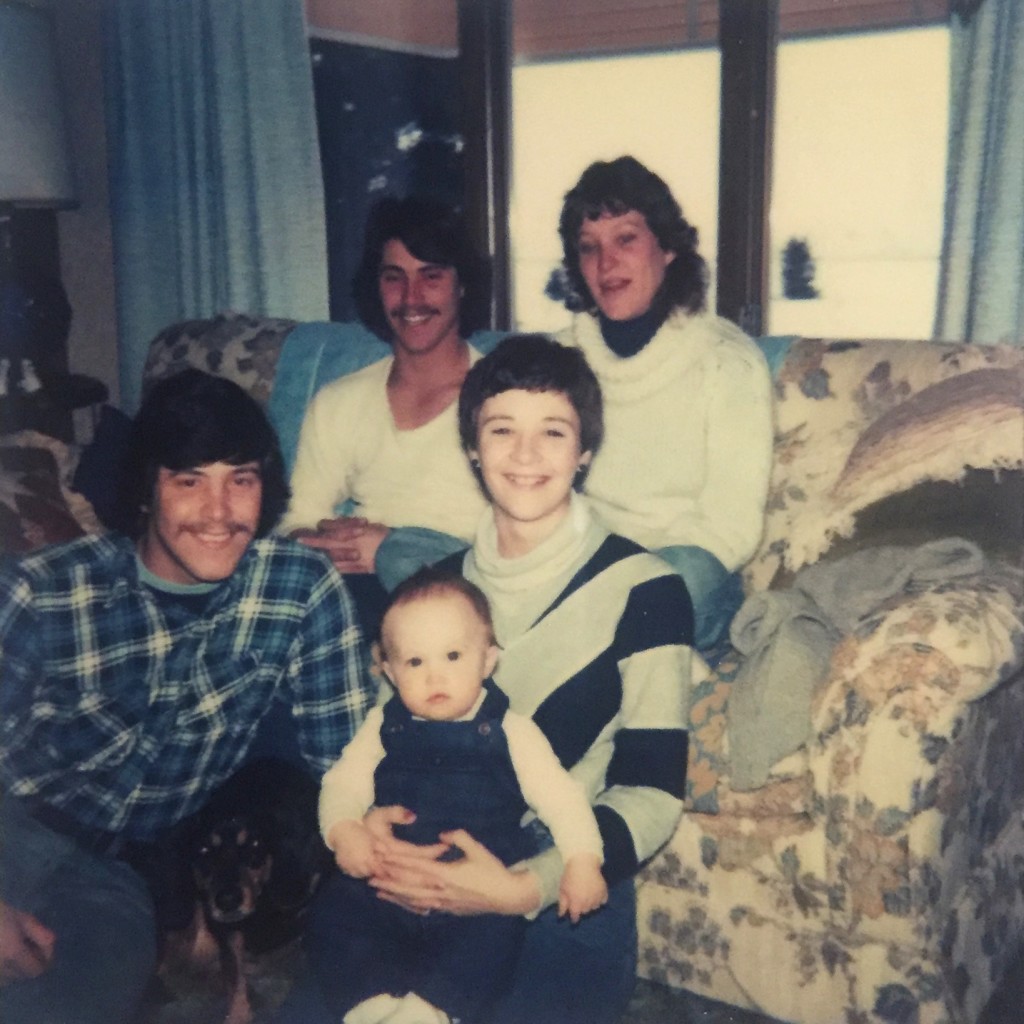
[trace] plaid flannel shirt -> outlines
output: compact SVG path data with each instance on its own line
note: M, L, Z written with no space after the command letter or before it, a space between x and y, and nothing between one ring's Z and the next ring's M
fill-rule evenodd
M137 576L134 546L124 536L89 537L24 557L0 571L0 781L6 792L56 808L83 826L144 840L198 808L211 790L239 766L271 701L283 697L296 718L300 749L311 768L320 774L335 760L373 703L363 643L351 600L341 578L322 556L291 541L273 538L254 541L203 614L172 623Z

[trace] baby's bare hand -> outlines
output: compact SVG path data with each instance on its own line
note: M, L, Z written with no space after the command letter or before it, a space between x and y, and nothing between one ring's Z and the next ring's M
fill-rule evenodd
M575 925L581 918L604 905L608 899L607 885L601 871L600 861L597 857L587 854L581 854L570 858L564 869L559 891L559 917L568 916Z
M333 850L338 867L346 874L354 878L368 878L378 871L378 860L374 847L374 837L368 828L360 821L349 820L337 823L331 829L328 835L329 845Z

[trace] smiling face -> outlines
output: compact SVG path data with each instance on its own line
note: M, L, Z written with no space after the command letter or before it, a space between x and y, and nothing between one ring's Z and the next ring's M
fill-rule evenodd
M467 715L480 693L483 680L493 672L498 653L487 626L464 595L452 590L425 594L391 606L381 624L383 669L395 687L405 707L414 715L433 721L453 721Z
M527 553L549 536L568 512L574 480L579 467L589 463L591 454L581 450L579 415L564 392L536 392L514 389L490 397L481 405L477 427L477 448L469 455L479 461L481 473L494 510L500 553L508 558Z
M632 210L620 215L603 214L595 220L585 219L581 225L578 243L578 257L580 271L596 303L603 314L611 320L620 321L632 319L647 312L665 277L666 267L675 259L675 252L663 250L642 213Z
M139 541L138 548L142 563L155 575L171 582L186 584L221 581L231 575L255 534L259 522L262 497L262 482L257 461L236 466L222 461L194 468L176 471L159 467L145 531Z
M457 271L452 266L421 261L411 254L399 239L391 239L383 247L379 278L380 296L385 315L392 332L395 346L410 354L423 354L432 351L444 342L459 343L460 288Z

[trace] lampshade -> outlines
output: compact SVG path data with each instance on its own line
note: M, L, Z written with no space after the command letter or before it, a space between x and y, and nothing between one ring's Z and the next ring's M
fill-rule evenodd
M0 0L0 205L68 208L76 205L75 186L68 157L67 132L56 58L55 33L51 12L8 0Z

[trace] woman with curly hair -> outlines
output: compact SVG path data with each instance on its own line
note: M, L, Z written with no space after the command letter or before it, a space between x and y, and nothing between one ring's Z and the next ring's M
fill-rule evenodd
M697 248L697 234L663 180L630 155L591 164L565 197L559 227L570 294L565 303L575 314L572 325L558 335L559 341L582 349L600 382L605 404L606 440L591 468L585 488L597 513L609 528L662 555L685 580L696 610L696 647L706 650L723 636L743 596L737 570L754 554L761 535L771 462L772 428L771 380L766 362L754 342L734 324L706 311L707 267Z

